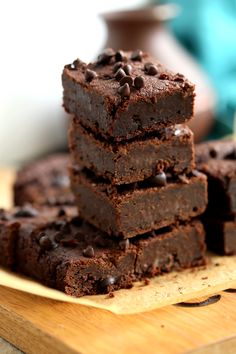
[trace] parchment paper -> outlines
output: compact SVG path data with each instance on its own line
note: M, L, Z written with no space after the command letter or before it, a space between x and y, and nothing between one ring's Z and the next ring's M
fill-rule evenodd
M228 288L236 288L236 256L224 257L209 255L209 260L207 266L184 271L176 273L176 272L168 274L151 279L149 284L145 286L144 282L136 283L132 289L126 290L121 290L114 292L114 297L110 299L107 295L91 296L76 298L70 297L59 291L44 286L39 283L4 270L0 268L0 285L5 286L36 295L60 301L95 307L111 311L116 314L133 314L152 310L158 308L194 298L214 294Z

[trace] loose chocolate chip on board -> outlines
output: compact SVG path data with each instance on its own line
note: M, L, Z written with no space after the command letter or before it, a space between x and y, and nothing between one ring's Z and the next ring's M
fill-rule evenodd
M129 239L125 239L127 240L123 240L119 242L119 245L122 250L127 251L129 248L130 242L129 244Z
M127 99L130 95L130 88L128 83L126 83L118 89L118 92L121 96L123 98L127 97Z
M161 172L159 173L149 179L152 181L150 182L158 186L165 186L167 183L167 178L165 173L163 172Z
M120 81L123 77L127 76L126 75L123 69L121 68L119 68L115 74L115 77L117 81Z
M198 307L207 306L213 304L217 302L221 299L221 295L217 294L219 295L214 295L202 301L196 302L181 302L175 305L178 305L176 306L189 307Z
M144 87L145 85L145 81L143 77L144 76L137 76L134 80L134 84L135 88L139 90L140 89Z
M236 289L234 288L228 288L230 289L226 289L223 291L230 293L236 293Z
M125 57L124 52L120 50L118 51L117 51L115 55L115 59L117 62L121 62L124 61Z
M133 78L130 76L127 76L123 77L120 81L120 85L122 86L126 83L131 87L133 84Z
M110 48L106 48L98 57L97 62L99 64L108 64L113 56L115 56L115 54L114 50Z
M133 51L130 58L132 59L130 60L137 61L142 61L143 53L141 50L136 50L134 51Z
M50 239L46 234L47 233L43 233L38 237L40 237L39 240L39 244L41 248L41 249L46 250L50 250L52 247L52 243Z
M113 67L113 71L115 74L118 70L119 69L123 67L123 63L120 61L116 63L115 63Z
M85 80L88 82L90 82L97 77L97 73L95 71L88 69L86 69L85 74Z
M87 246L87 248L83 250L83 254L84 256L89 258L93 258L95 254L94 250L92 246Z
M38 215L38 211L32 207L30 206L25 206L21 208L16 212L14 213L14 217L36 217Z
M132 66L128 64L124 65L123 68L124 72L128 75L131 75L132 71Z

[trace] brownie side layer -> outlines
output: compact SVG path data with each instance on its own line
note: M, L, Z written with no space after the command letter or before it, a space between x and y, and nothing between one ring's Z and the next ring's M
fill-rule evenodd
M120 90L122 83L115 73L117 64L115 53L105 62L97 61L88 65L78 60L72 64L65 66L62 77L64 92L63 100L66 111L76 116L83 126L91 129L95 134L99 134L106 138L112 138L115 140L123 140L132 138L145 132L156 131L163 127L186 122L193 116L194 94L194 85L185 79L183 75L173 73L169 71L153 58L147 54L143 54L139 60L131 60L132 52L126 52L123 58L118 65L125 66L129 65L128 84ZM134 84L134 79L141 76L142 78L142 88L136 88ZM151 74L147 67L151 63L155 68L156 73ZM94 77L90 80L87 76L92 71Z
M14 208L13 210L9 211L5 211L4 209L0 209L0 265L11 269L15 269L16 259L16 252L19 235L22 230L26 229L27 233L32 232L34 228L44 224L57 218L59 221L61 213L64 217L64 212L71 217L77 214L76 208L70 207L64 207L63 210L59 208L52 207L48 208L44 207L37 207L37 208L27 205L28 206Z
M209 201L207 211L207 213L212 215L216 214L220 215L235 214L236 212L236 160L222 160L212 159L204 163L198 165L199 170L206 174L208 179L208 187Z
M205 264L205 253L204 230L200 221L194 220L185 225L174 226L160 232L154 232L146 237L123 241L113 240L97 229L79 219L74 218L73 222L66 221L59 226L57 222L46 224L30 233L20 232L17 253L17 271L32 277L51 287L61 290L68 294L76 297L104 293L123 288L130 288L133 282L138 280L174 270L178 270L195 266ZM64 229L62 232L60 227Z
M189 178L185 177L183 182L179 180L171 181L167 181L166 185L161 187L153 185L150 181L142 182L138 184L128 185L124 185L116 187L104 182L88 173L71 168L71 175L72 189L75 195L77 205L83 218L92 224L111 235L122 236L120 237L129 238L149 231L167 226L179 220L188 220L201 214L204 212L207 204L207 183L206 178L203 174L197 173L197 175Z
M74 202L74 198L71 192L68 172L69 154L53 154L46 157L25 165L22 169L18 171L15 184L14 185L14 204L20 206L26 203L30 203L38 205L72 205Z
M70 121L69 138L69 143L73 164L88 168L93 171L96 175L101 176L111 181L112 184L123 184L141 181L154 175L160 171L170 172L176 175L191 172L195 166L194 160L193 139L193 134L187 126L176 125L172 127L165 128L157 134L155 134L149 138L136 140L122 144L110 144L100 139L96 138L93 134L82 127L75 118Z
M205 229L206 231L206 235L207 247L211 250L220 254L225 255L236 255L236 221L229 221L213 219L205 218L203 220Z

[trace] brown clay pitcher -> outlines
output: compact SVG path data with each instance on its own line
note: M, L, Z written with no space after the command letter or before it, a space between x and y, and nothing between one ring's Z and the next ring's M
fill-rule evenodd
M150 53L157 58L171 70L182 73L196 84L195 116L189 124L195 134L195 141L200 141L207 135L212 125L215 100L215 95L206 75L197 63L177 41L165 25L166 21L177 15L180 9L175 5L174 4L162 5L150 6L133 10L107 13L101 15L107 26L108 34L105 47L111 47L118 50L119 49L130 50L141 49Z

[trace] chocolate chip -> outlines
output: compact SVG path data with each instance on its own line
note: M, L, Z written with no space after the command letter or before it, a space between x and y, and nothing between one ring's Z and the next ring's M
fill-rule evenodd
M157 74L158 72L158 70L156 66L152 64L150 64L146 69L146 73L149 75L153 76Z
M62 232L58 231L54 234L54 239L56 242L60 242L63 238L64 236Z
M41 249L46 250L50 250L52 247L52 242L48 236L44 232L39 235L40 239L39 240L39 244L41 248Z
M165 186L167 183L167 178L165 173L163 172L161 172L155 175L156 176L151 177L151 182L156 185L161 186Z
M144 64L144 70L147 71L148 71L149 67L154 64L150 62L148 62Z
M85 80L88 82L90 82L97 77L97 73L95 71L88 69L86 69L85 74Z
M100 280L99 286L100 288L105 290L105 289L111 285L114 285L116 283L117 279L113 276L108 276L107 278Z
M129 97L130 95L130 88L128 83L126 83L118 89L118 93L120 94L122 98Z
M21 208L16 212L15 212L13 216L16 217L36 217L38 215L38 211L32 207L29 206L25 206Z
M232 293L236 293L236 289L234 288L230 288L223 290L226 292Z
M115 54L114 50L110 48L106 48L98 57L97 62L99 64L108 64L113 56L115 56Z
M123 68L124 72L128 75L131 75L132 71L132 66L128 64L124 65Z
M83 250L83 256L90 258L93 258L95 254L94 250L92 246L87 246L87 248Z
M134 83L135 88L139 90L140 89L145 86L145 81L143 76L137 76L136 78L135 76Z
M123 69L121 68L119 68L115 74L115 77L117 81L120 81L123 77L127 76L126 75Z
M138 61L142 61L143 53L141 50L136 50L132 52L131 56L131 60Z
M118 70L119 69L123 67L123 63L120 61L116 63L115 63L113 67L113 71L115 74Z
M123 240L119 242L119 246L122 250L127 251L129 249L129 245L130 245L129 239L124 239L126 240Z
M133 78L130 76L127 76L123 77L120 81L120 85L122 86L126 83L131 87L133 84Z
M62 208L60 208L57 215L59 217L65 216L66 215L66 211Z
M52 180L51 185L55 187L68 187L70 183L69 178L67 175L57 175L55 176L54 176Z
M120 60L120 62L124 61L125 57L126 58L123 51L121 50L120 50L116 52L115 57L115 59L118 63Z

